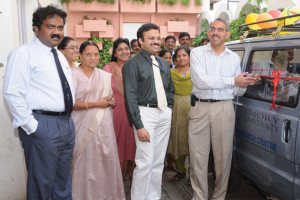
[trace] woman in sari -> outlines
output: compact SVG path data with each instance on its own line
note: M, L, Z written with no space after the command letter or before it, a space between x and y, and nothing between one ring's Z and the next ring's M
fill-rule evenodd
M130 54L130 49L129 42L127 39L119 38L114 41L111 62L105 66L103 70L108 72L112 74L112 80L111 82L112 88L116 102L116 105L114 109L114 126L118 148L119 157L123 178L124 179L126 178L127 170L129 173L129 178L131 179L133 174L135 153L136 149L133 128L128 119L125 108L124 99L122 76L122 69L124 64L128 61Z
M175 169L178 173L170 180L177 181L181 179L181 178L185 177L185 158L189 155L188 138L189 115L190 107L190 98L192 89L192 85L190 73L190 49L184 46L180 46L175 52L174 56L177 62L176 69L171 69L171 74L173 82L175 87L174 98L174 105L173 109L171 131L170 135L170 139L168 147L168 153L174 157L175 161Z
M75 145L72 163L72 195L74 200L125 200L124 189L120 167L116 142L113 124L113 111L112 109L115 105L115 100L112 93L111 82L111 75L108 73L96 68L96 66L99 61L99 48L95 42L87 41L80 45L80 57L82 62L80 66L72 70L73 80L74 86L76 90L76 100L72 116L75 126Z

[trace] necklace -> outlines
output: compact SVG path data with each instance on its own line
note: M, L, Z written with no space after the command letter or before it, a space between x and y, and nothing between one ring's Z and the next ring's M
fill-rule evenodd
M180 67L176 69L178 73L184 76L185 76L190 73L190 67L189 66L187 67L182 67L184 68Z

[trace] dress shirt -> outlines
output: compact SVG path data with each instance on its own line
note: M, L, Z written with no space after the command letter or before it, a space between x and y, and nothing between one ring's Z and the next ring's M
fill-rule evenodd
M41 110L46 111L61 112L65 111L65 106L63 92L61 83L55 62L53 54L50 47L46 46L37 38L31 42L21 46L12 51L9 55L5 75L3 90L4 97L13 116L13 124L15 128L21 126L26 132L28 134L35 132L37 128L38 122L32 114L32 110ZM63 70L70 86L73 98L73 102L75 102L75 95L70 67L64 55L59 51L57 51L60 62Z
M138 105L154 104L157 105L157 96L155 86L153 70L151 61L150 54L144 50L140 50L142 51L136 55L128 61L125 64L122 70L123 77L124 93L124 97L126 110L130 121L134 125L137 130L144 127L141 119ZM167 61L159 57L155 56L158 62L160 68L160 72L168 103L168 107L173 108L173 99L174 87L171 76L170 71L169 65Z
M175 53L175 51L172 51L172 68L176 68L176 67L173 62L173 57Z
M210 43L207 45L195 48L191 52L190 60L191 72L191 78L193 85L192 94L196 95L197 98L204 99L227 100L233 99L235 95L236 96L242 95L246 92L246 88L234 86L234 77L241 73L240 61L240 57L235 53L225 47L225 50L218 56L212 49Z

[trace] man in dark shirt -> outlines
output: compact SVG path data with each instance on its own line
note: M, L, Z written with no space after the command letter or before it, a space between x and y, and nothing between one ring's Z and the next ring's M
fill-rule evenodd
M161 186L162 174L164 163L164 159L169 138L173 103L173 98L174 86L171 77L168 63L163 59L154 55L161 45L160 30L155 24L145 24L139 28L137 35L138 41L141 45L141 52L128 61L124 66L122 70L123 75L124 95L126 110L130 121L134 126L135 141L137 146L135 159L136 167L134 171L131 193L131 199L136 200L147 199L156 200L160 199L161 193Z

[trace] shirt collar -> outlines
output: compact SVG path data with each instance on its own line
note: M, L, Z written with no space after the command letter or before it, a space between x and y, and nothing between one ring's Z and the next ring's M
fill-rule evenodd
M151 55L153 55L148 52L142 49L141 52L143 55L149 58L151 58ZM157 55L154 55L156 59L157 59L156 56Z
M37 37L34 41L37 46L38 46L39 50L44 51L42 52L49 53L50 52L51 53L52 48L45 45L44 45Z
M204 50L210 51L214 53L214 51L212 49L210 41L208 44L204 46ZM229 53L230 55L231 51L225 46L225 48L221 55L225 53Z

